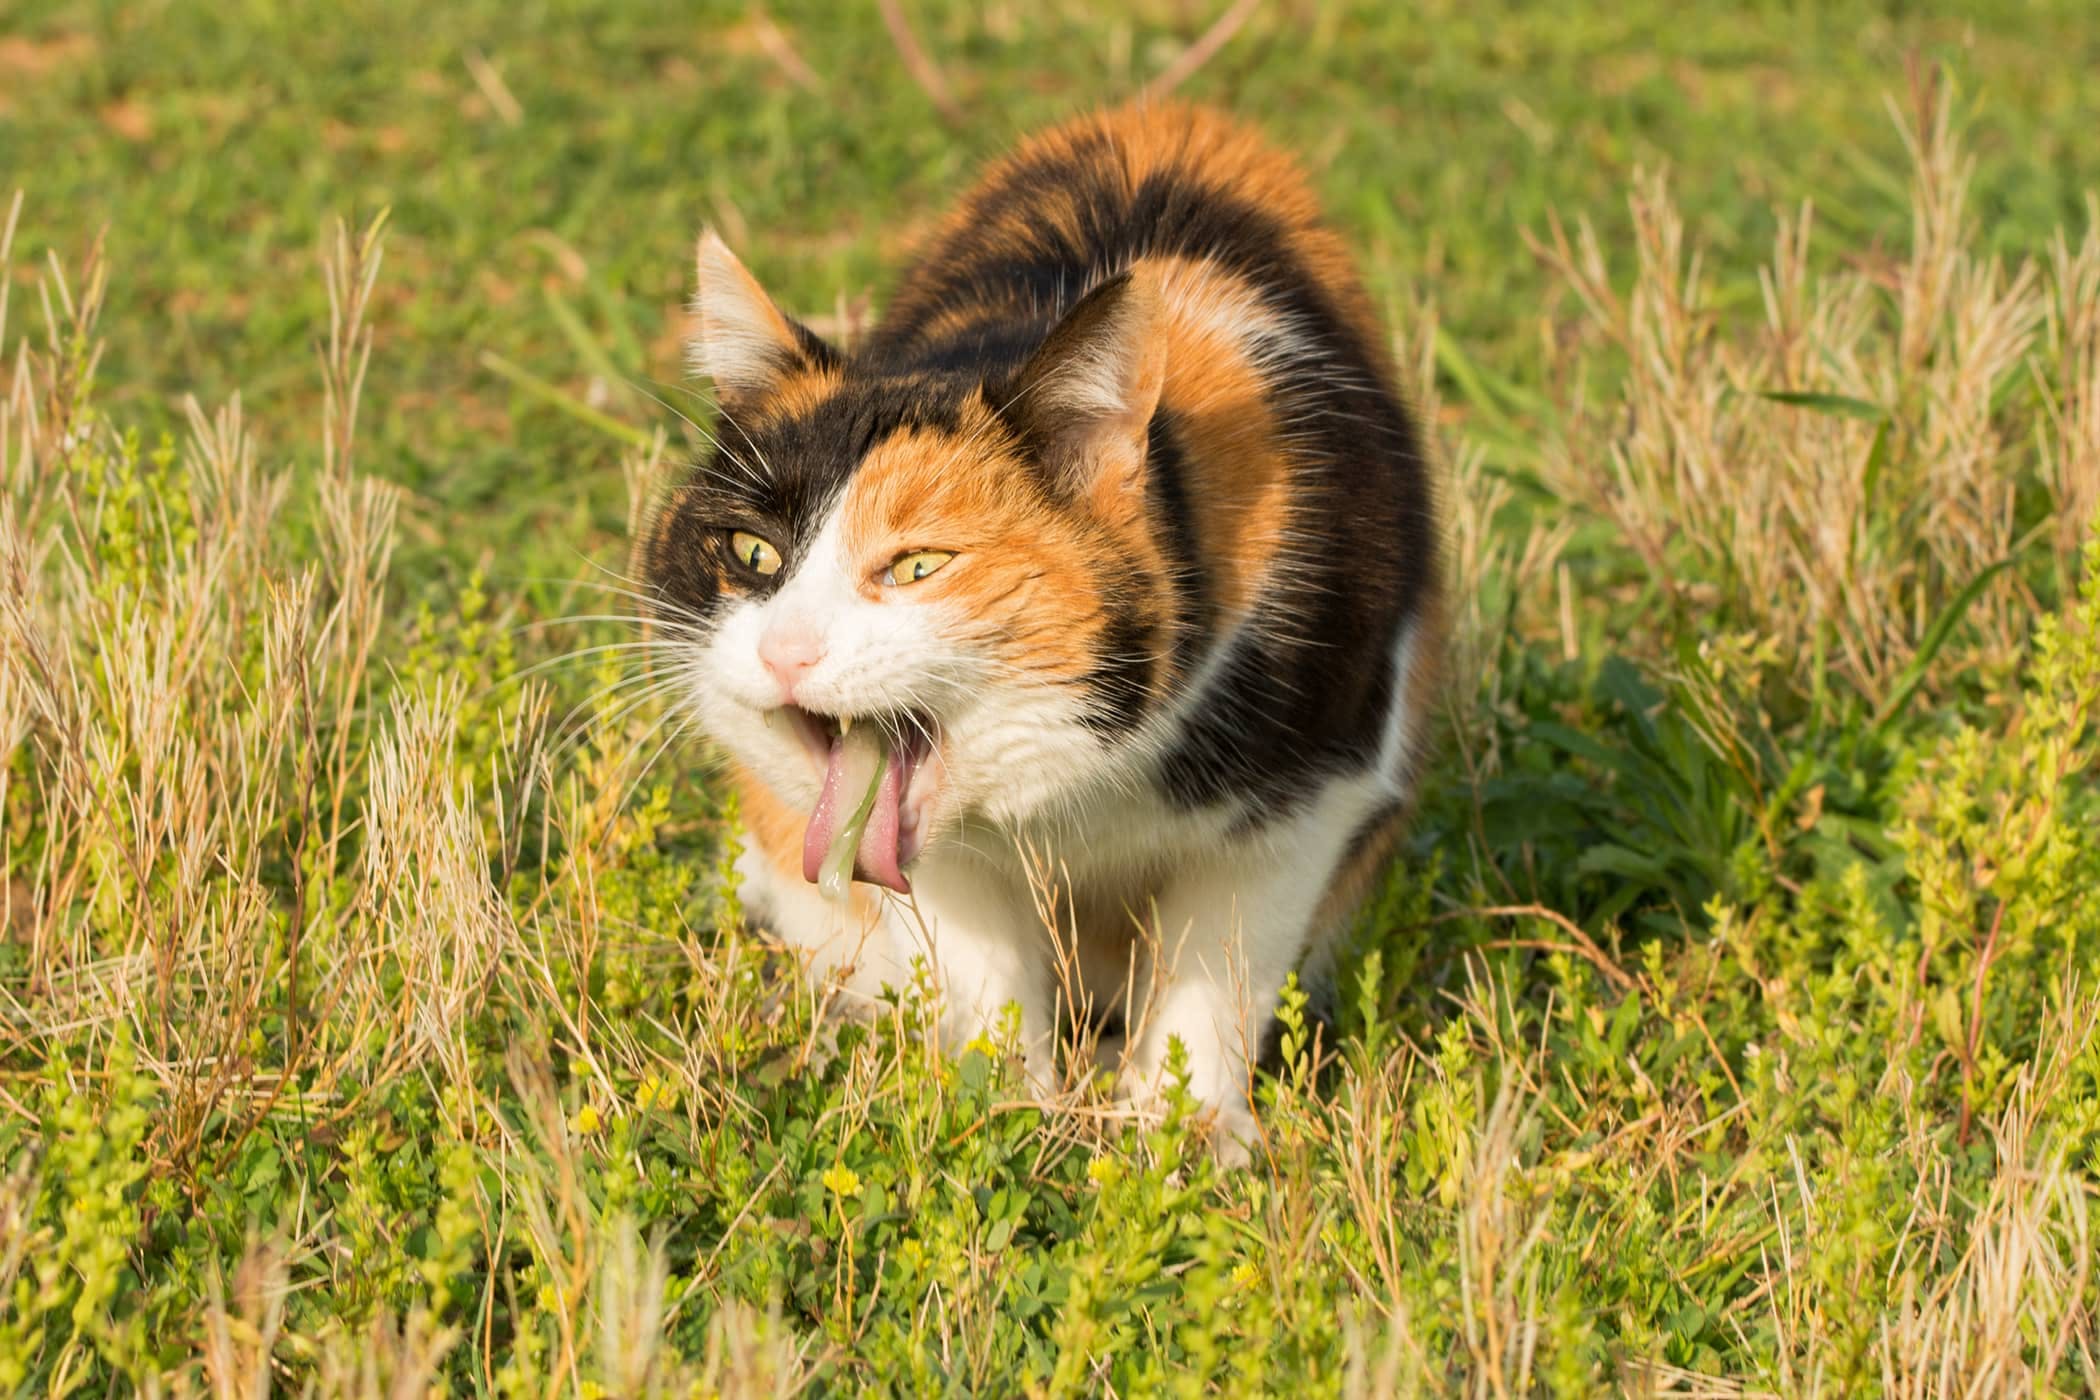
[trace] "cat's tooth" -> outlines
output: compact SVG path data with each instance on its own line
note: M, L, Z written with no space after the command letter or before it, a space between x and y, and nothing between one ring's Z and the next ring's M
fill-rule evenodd
M840 734L842 738L849 734L852 723L852 716L848 714L840 714L839 721Z

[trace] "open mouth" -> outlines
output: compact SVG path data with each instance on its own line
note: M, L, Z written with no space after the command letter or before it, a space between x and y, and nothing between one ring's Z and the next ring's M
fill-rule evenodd
M876 716L837 716L790 705L781 708L823 774L822 788L806 828L803 861L805 879L820 884L827 865L843 866L842 843L852 842L851 877L908 894L911 886L902 869L917 856L923 841L922 818L926 795L914 781L934 747L935 726L929 716L911 713Z

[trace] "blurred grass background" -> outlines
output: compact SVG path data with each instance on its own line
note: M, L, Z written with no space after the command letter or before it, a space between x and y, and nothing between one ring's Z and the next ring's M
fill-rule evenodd
M906 69L875 5L606 3L112 4L16 0L0 23L0 183L28 189L24 270L50 245L71 260L105 227L117 268L104 407L129 422L177 424L179 392L211 402L238 388L261 418L301 422L320 392L309 341L327 316L314 266L324 227L393 208L365 421L367 467L408 488L398 580L445 595L477 563L514 582L569 575L578 554L614 551L625 520L615 438L488 367L493 354L585 402L673 422L646 394L679 401L681 310L695 230L716 223L785 302L814 315L883 291L912 244L980 164L1029 129L1085 106L1127 99L1173 62L1225 7L1175 0L1131 4L914 1L905 12L955 95L948 120ZM1772 209L1814 197L1823 245L1871 250L1908 221L1903 147L1887 106L1907 60L1944 61L1963 85L1985 240L2008 250L2038 247L2100 180L2100 143L2090 139L2100 30L2084 0L1957 5L1757 3L1690 10L1653 0L1603 6L1295 1L1262 5L1180 91L1255 119L1301 155L1396 320L1414 293L1435 299L1454 355L1521 386L1539 374L1552 285L1523 242L1556 209L1587 213L1617 258L1626 244L1625 186L1635 167L1664 167L1723 287L1750 298L1773 231ZM1463 413L1472 381L1446 394Z

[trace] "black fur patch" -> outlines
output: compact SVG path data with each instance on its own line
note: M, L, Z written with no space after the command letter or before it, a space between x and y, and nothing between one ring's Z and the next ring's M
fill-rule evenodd
M1125 733L1141 721L1147 708L1150 680L1156 665L1156 624L1146 622L1137 609L1126 602L1112 604L1100 641L1101 653L1096 665L1083 682L1091 703L1085 719L1095 730L1109 734Z
M1148 505L1168 559L1168 584L1175 597L1177 629L1171 662L1171 676L1185 680L1200 663L1204 642L1210 635L1216 617L1211 574L1199 550L1189 493L1189 469L1173 412L1161 409L1149 424L1145 483Z

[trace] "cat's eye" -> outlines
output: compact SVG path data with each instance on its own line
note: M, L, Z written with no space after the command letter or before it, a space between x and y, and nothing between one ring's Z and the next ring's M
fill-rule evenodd
M760 576L769 576L778 572L782 564L781 555L771 543L751 533L738 531L732 533L730 540L732 551L743 566Z
M905 554L896 559L883 574L884 581L892 585L903 585L916 582L939 570L954 557L951 551L923 550Z

